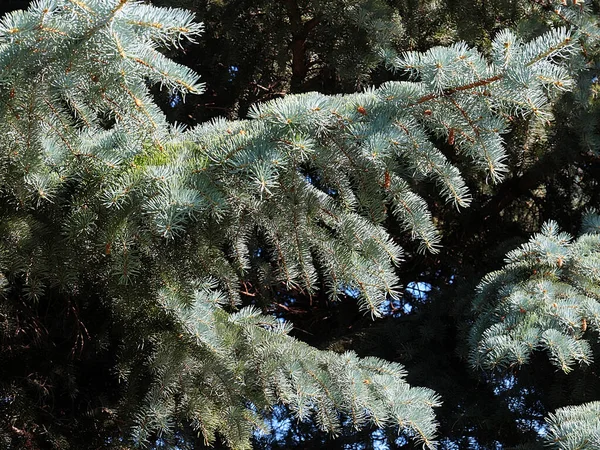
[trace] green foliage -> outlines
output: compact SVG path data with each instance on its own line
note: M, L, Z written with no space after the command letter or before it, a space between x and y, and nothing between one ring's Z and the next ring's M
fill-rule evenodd
M351 351L343 354L320 351L287 336L288 326L252 307L245 308L234 314L227 314L217 305L224 300L224 295L214 290L216 283L200 283L194 291L184 292L180 289L164 288L157 295L166 317L175 323L175 329L155 336L156 347L144 360L136 359L127 369L132 379L142 379L137 372L144 366L153 374L154 382L144 397L141 408L135 415L134 440L144 442L150 430L168 434L173 417L189 421L208 443L213 442L218 430L231 448L247 448L254 427L265 430L261 415L275 403L284 402L299 420L309 420L313 415L318 426L336 435L343 424L359 429L371 423L381 427L398 427L431 448L435 428L432 407L439 406L439 399L428 389L409 387L404 380L405 375L401 366L374 358L359 359Z
M576 364L588 365L594 360L592 347L599 331L600 307L600 234L596 234L599 216L591 211L583 220L582 233L575 241L568 233L560 232L555 222L547 222L540 233L533 236L529 242L508 253L502 270L490 273L481 282L474 304L478 317L470 333L471 361L473 365L487 369L496 369L528 364L534 351L547 351L554 366L568 374ZM598 448L600 437L598 433L598 401L581 405L561 408L547 418L549 429L546 439L547 444L562 449Z
M206 24L207 34L198 47L191 49L197 57L189 59L199 72L208 76L212 88L230 101L243 103L232 108L243 107L242 116L253 101L269 99L290 91L299 92L328 89L325 84L341 84L353 92L357 86L366 86L371 73L382 61L381 54L396 48L404 33L403 25L397 11L386 2L379 0L313 0L305 1L287 0L278 2L249 0L238 1L184 0L177 5L196 11ZM158 0L155 5L173 5L169 0ZM236 115L236 111L229 110L230 115ZM233 93L237 94L235 98L229 98Z
M600 448L600 402L592 402L590 403L573 407L567 407L557 410L555 414L551 414L548 420L550 428L546 441L550 445L562 450L588 449L593 450Z
M528 363L532 351L547 350L553 363L564 372L570 371L575 363L586 364L592 360L591 348L584 334L598 333L600 313L600 279L598 275L600 260L600 235L586 233L573 242L569 234L559 232L556 222L549 222L528 243L507 254L505 269L486 275L478 289L479 293L474 304L480 315L471 335L472 364L488 369ZM594 224L599 220L596 215L587 217L585 223Z
M114 383L107 397L92 390L79 409L88 417L101 415L107 435L98 438L104 446L146 446L159 439L171 446L200 434L207 445L222 441L232 448L249 448L253 430L262 428L273 404L284 403L298 420L313 419L319 428L336 435L346 428L391 427L432 449L436 431L433 409L441 403L431 389L410 387L400 364L319 350L288 336L290 327L253 306L243 307L242 297L260 296L256 304L270 303L268 294L314 297L324 290L330 302L353 294L361 311L378 317L398 295L402 250L387 227L392 220L423 253L437 253L441 238L427 203L438 197L457 207L467 207L472 199L463 172L476 172L495 184L508 173L503 139L515 119L548 122L552 106L585 64L578 45L589 33L582 25L557 27L526 43L510 30L499 33L492 42L490 58L463 43L399 55L384 51L391 68L404 71L411 81L394 81L361 93L328 97L317 93L289 96L252 107L249 120L215 120L188 130L169 124L150 92L154 84L175 95L198 94L203 88L195 72L166 58L161 51L185 46L203 30L188 12L121 0L41 0L0 20L0 284L1 342L10 364L28 354L28 364L39 364L28 350L55 352L60 363L46 381L36 373L13 375L2 382L0 399L9 445L76 446L87 441L46 412L45 382L61 383L72 398L78 398L74 354L82 361L106 358L103 374ZM508 269L519 275L540 263L560 314L541 318L539 328L552 324L554 335L538 337L531 347L545 344L563 369L590 358L579 323L585 318L591 333L598 328L595 277L597 236L585 235L573 245L551 225L531 246L512 254ZM382 22L388 8L381 2L360 3L361 9L341 1L364 30L369 53L384 42L397 25ZM514 288L533 308L536 285ZM331 2L323 2L314 12L330 15ZM64 358L64 346L75 336L70 358ZM573 298L585 305L580 310L569 307ZM93 325L82 322L78 312L85 311ZM588 228L597 227L597 219L588 219ZM364 65L374 67L374 61L363 57ZM493 310L487 320L499 319Z
M27 66L47 79L17 93L6 92L5 137L18 143L6 173L11 180L24 176L25 184L9 185L17 202L54 202L58 192L71 190L70 180L82 179L88 187L71 204L78 206L62 217L64 232L71 236L91 236L85 247L111 249L111 271L123 282L130 282L139 270L144 243L158 236L172 238L182 234L188 221L225 223L226 242L235 249L235 264L217 274L226 287L237 283L235 267L246 270L248 253L245 247L250 234L258 232L264 238L278 264L275 280L311 293L317 286L316 263L324 268L325 282L332 297L347 288L359 289L364 309L375 315L387 295L394 296L396 282L391 263L398 263L401 252L379 225L386 217L387 203L408 232L421 241L421 249L435 251L439 240L424 200L410 188L416 179L430 178L437 182L445 200L464 207L470 200L459 172L431 142L429 132L448 139L494 181L501 179L505 155L501 143L507 124L498 111L545 117L546 92L569 86L569 73L559 62L576 51L569 30L559 28L526 45L507 32L497 36L493 61L489 65L480 54L461 44L446 49L436 48L424 54L408 53L394 65L414 70L420 81L388 83L376 90L331 99L315 94L277 100L254 109L252 122L212 122L182 134L176 129L171 131L147 92L145 77L173 88L197 90L195 75L167 60L153 49L157 42L177 41L200 30L178 11L170 20L181 20L180 26L158 22L167 11L154 12L146 23L142 19L147 7L137 12L132 4L101 12L112 14L117 22L84 22L89 28L77 31L87 38L64 42L68 35L59 28L53 41L42 26L27 32L17 48L30 54L40 32L45 36L44 58ZM149 144L160 149L170 145L183 146L170 163L131 169L131 158L148 151ZM87 44L98 58L74 64L71 49L67 62L50 54L52 47L67 48ZM42 3L28 15L21 12L4 20L8 37L27 21L46 20ZM111 30L125 23L123 34L111 31L107 46L105 26L110 23ZM73 10L57 8L54 21ZM236 290L228 288L231 303L237 303ZM23 68L5 74L18 80ZM32 112L25 121L20 118L27 106ZM62 108L51 104L53 97L61 98ZM124 81L112 84L111 71ZM29 128L41 135L31 142ZM108 130L106 120L116 121ZM55 57L58 67L48 62Z

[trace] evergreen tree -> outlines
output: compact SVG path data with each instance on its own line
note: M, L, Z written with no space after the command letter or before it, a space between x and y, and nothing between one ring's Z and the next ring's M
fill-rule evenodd
M569 234L560 232L556 223L550 221L544 225L541 232L519 248L508 253L505 267L486 276L479 287L475 307L479 312L479 317L471 332L472 364L492 370L501 367L520 366L529 362L534 351L545 350L556 367L566 373L570 372L575 364L590 365L594 358L592 346L596 346L600 314L598 270L600 261L600 217L591 213L584 218L582 234L575 242ZM598 424L600 402L596 401L584 405L561 408L548 419L550 428L546 441L560 449L597 448L600 443Z
M389 51L424 51L436 45L446 45L462 40L478 46L488 46L496 33L509 26L515 26L520 18L526 17L533 22L541 16L536 5L528 2L495 1L491 3L472 0L457 2L416 1L310 0L263 1L157 0L153 5L183 7L195 12L205 23L205 31L198 45L186 46L185 51L172 54L174 58L200 73L207 84L207 90L200 96L169 109L168 115L178 121L191 124L217 116L244 118L253 103L280 97L290 92L352 93L399 77L385 70L380 63Z
M283 404L296 420L310 420L332 435L374 427L396 431L424 446L435 447L437 395L431 389L409 386L403 366L377 358L319 350L290 336L288 324L267 313L285 298L325 296L331 303L353 296L360 310L373 318L386 314L400 301L397 266L402 267L402 250L396 240L416 241L421 254L435 255L440 249L440 221L428 205L439 199L461 210L473 203L465 172L495 185L510 173L510 154L503 142L510 125L523 121L538 129L551 118L552 107L585 71L597 33L593 20L578 6L558 10L561 23L527 42L509 30L496 34L487 56L463 43L395 55L390 47L383 56L390 69L407 73L411 80L388 82L360 93L330 97L314 93L286 97L252 107L249 120L216 120L188 129L170 124L150 93L150 86L159 85L177 99L203 92L196 73L159 52L193 43L203 29L189 12L121 0L37 0L26 10L6 15L0 23L0 98L1 156L0 201L1 359L7 370L0 380L1 439L8 448L115 448L155 445L183 447L220 442L231 448L248 448L255 429L263 429L274 405ZM536 348L544 344L565 371L574 360L590 362L590 347L571 323L596 329L595 235L584 235L573 247L549 225L541 236L554 246L544 261L526 259L546 252L535 243L512 255L505 275L489 278L489 313L480 318L472 334L474 362L491 369L517 355L525 363L524 332ZM531 299L532 308L545 304L532 290L538 282L518 279L536 263L557 293L561 319L527 315L522 329L502 328L493 336L482 330L498 317L496 306L516 323L522 316L495 297L496 280L503 279L502 292ZM566 449L598 441L592 417L596 402L557 411L549 418L551 442ZM570 310L571 291L584 307ZM484 362L490 346L500 357ZM484 340L491 336L506 346Z
M227 1L187 0L183 2L160 0L155 5L186 7L196 12L206 25L206 32L199 44L186 48L186 54L174 54L203 76L207 83L207 90L198 100L179 105L172 113L180 121L190 123L190 116L197 121L204 121L214 116L227 116L231 118L244 118L253 103L280 97L287 93L317 91L325 93L354 92L372 84L372 76L382 59L382 54L398 46L405 33L397 11L384 1L378 0L277 1Z

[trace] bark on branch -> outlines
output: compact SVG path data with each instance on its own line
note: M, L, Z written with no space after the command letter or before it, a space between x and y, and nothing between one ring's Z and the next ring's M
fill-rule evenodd
M319 24L319 17L314 17L306 22L302 22L302 14L296 0L284 0L291 27L292 35L292 41L290 45L292 53L292 77L291 82L292 92L298 91L302 84L308 72L309 67L306 56L306 43L309 33Z

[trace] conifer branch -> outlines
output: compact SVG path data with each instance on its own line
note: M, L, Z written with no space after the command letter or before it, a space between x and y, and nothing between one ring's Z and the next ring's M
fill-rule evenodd
M447 88L441 93L432 93L421 97L415 102L406 106L413 106L417 105L436 99L451 96L456 93L464 91L468 91L480 87L485 86L500 80L505 76L501 74L496 75L486 79L480 80L452 88Z
M48 12L36 3L27 12L9 15L0 21L0 111L2 211L19 232L0 240L1 268L30 299L41 299L50 291L77 293L87 282L119 318L125 336L119 368L127 398L119 414L133 427L124 439L140 446L154 434L168 434L181 424L193 424L210 444L219 432L230 446L247 447L254 428L273 404L284 403L302 419L312 416L321 428L336 434L349 418L355 428L377 426L396 427L433 448L436 428L433 410L440 402L432 391L408 386L401 366L370 358L319 351L289 337L289 326L252 308L237 309L242 295L285 290L312 294L324 285L331 300L345 294L356 297L361 310L373 316L382 315L382 305L397 296L398 277L395 269L403 254L383 225L392 213L408 236L419 241L421 251L436 252L441 239L425 199L418 194L421 183L431 181L439 197L458 206L468 206L470 196L460 170L475 168L497 182L505 169L506 152L502 140L508 115L541 114L555 94L571 87L576 65L569 65L574 37L567 29L554 29L528 44L506 31L493 40L490 60L464 44L404 55L404 66L414 71L415 82L391 82L365 92L341 96L295 95L254 106L249 121L216 120L185 131L170 125L150 95L149 84L160 84L180 94L201 92L198 76L157 51L195 38L201 29L190 13L122 0L54 0ZM532 347L545 346L558 366L569 369L574 361L589 362L589 352L567 300L577 258L564 252L542 263L553 269L556 280L530 279L515 284L515 295L550 285L560 302L560 314L542 316L549 326ZM494 314L481 323L474 360L491 365L525 363L527 351L507 357L486 330ZM578 278L572 287L587 309L576 312L595 330L596 305L589 300L595 285ZM530 264L535 245L513 256L506 272L518 278ZM442 139L473 161L456 168L434 144ZM548 226L544 238L569 253L570 244ZM299 36L318 24L318 16L305 23L292 11ZM594 240L588 236L573 244L580 253ZM247 290L248 275L256 276L255 293ZM82 346L87 327L78 331L76 346ZM520 310L513 308L511 320L519 324ZM489 301L497 300L494 284Z

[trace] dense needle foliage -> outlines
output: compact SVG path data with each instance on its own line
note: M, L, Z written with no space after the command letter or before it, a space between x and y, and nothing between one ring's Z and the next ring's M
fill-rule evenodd
M204 30L190 11L125 0L36 0L26 10L8 13L0 23L0 445L7 448L166 448L371 445L378 439L399 447L492 448L546 444L560 449L599 448L598 407L600 388L596 363L600 310L600 254L597 175L596 15L584 4L536 3L526 7L530 19L517 22L523 10L496 5L500 24L515 25L491 34L441 14L432 3L418 6L435 12L437 36L419 37L419 22L406 5L377 1L286 1L276 5L217 2L205 8L209 25L235 6L262 19L243 27L220 23L231 36L254 35L226 68L229 79L207 86L228 116L194 124L194 113L209 115L200 105L206 88L194 70L171 59L191 52ZM247 61L263 57L254 74L272 80L261 103L250 104ZM261 31L274 47L250 45ZM338 94L369 82L379 84L354 93ZM274 60L275 47L283 41L289 50ZM474 43L450 42L455 35L473 39ZM188 2L202 18L202 2ZM561 232L554 218L579 237ZM218 38L202 47L217 51ZM316 87L337 95L305 92ZM529 243L509 252L539 229ZM174 121L184 115L189 128ZM220 95L229 82L232 95Z

